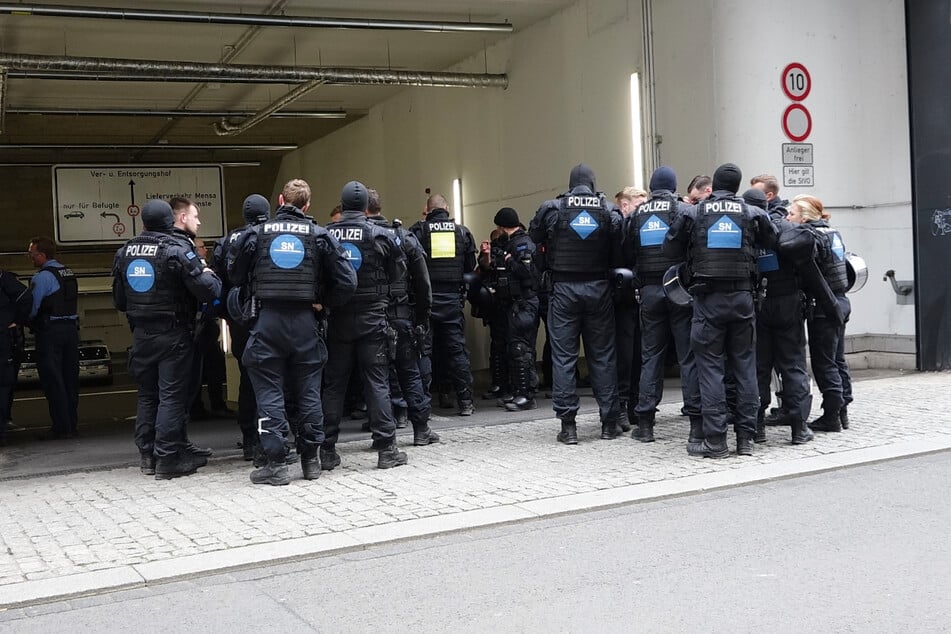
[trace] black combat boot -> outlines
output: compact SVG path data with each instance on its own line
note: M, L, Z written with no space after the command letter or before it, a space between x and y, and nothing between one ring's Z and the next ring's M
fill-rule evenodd
M557 441L569 445L574 445L578 444L576 422L574 417L562 419L560 433L556 436Z
M264 466L252 471L250 475L250 481L254 484L267 484L275 486L289 485L290 480L288 467L285 461L274 461L269 459Z
M619 407L620 415L616 422L620 433L624 433L631 432L632 428L632 424L627 420L628 405L627 401L622 400Z
M537 404L534 398L528 398L524 396L519 396L504 404L507 411L518 411L531 410L536 408Z
M729 449L725 437L712 442L708 439L704 439L697 443L688 443L687 449L688 455L709 458L720 459L729 457Z
M155 480L166 480L178 477L190 475L196 472L199 467L204 466L206 459L202 457L196 456L184 450L177 452L178 453L157 457L155 467Z
M602 422L601 434L600 438L606 440L614 440L619 434L616 422L615 420L610 420L606 422Z
M414 429L414 438L413 442L414 446L424 446L440 442L440 438L427 424L417 429Z
M193 444L190 440L186 440L185 450L193 455L205 458L211 457L213 454L213 450L210 448L200 448Z
M153 453L142 451L140 454L140 470L143 475L155 475L156 471L156 459Z
M408 460L407 454L399 450L394 442L388 447L378 452L378 463L377 468L382 469L387 469L400 466L407 464Z
M794 445L804 444L814 439L814 434L806 424L805 421L799 420L792 420L791 423L792 434L791 441Z
M809 427L814 431L823 432L842 432L842 427L837 413L835 414L830 414L826 412L813 422L809 423Z
M409 423L408 418L407 408L403 407L395 407L393 411L397 429L402 429L407 427Z
M490 385L486 392L482 393L482 400L493 400L498 398L502 393L501 386L494 384Z
M301 455L301 465L304 480L315 480L319 478L322 470L318 449L310 449L304 451Z
M789 424L788 411L782 408L773 408L770 413L764 417L764 424L767 426L784 426Z
M689 415L690 425L690 429L688 439L688 444L697 444L702 443L704 437L702 416L698 415Z
M756 421L755 432L753 439L754 443L764 443L767 441L765 420L765 411L759 411Z
M321 469L330 471L341 464L341 459L339 454L338 454L333 446L327 447L322 446L319 451L319 457L321 464Z
M739 431L737 434L737 455L748 456L753 456L753 451L754 435L752 435L747 432Z
M654 433L655 415L652 411L650 414L642 415L638 415L637 429L632 432L632 438L641 442L646 443L655 441Z
M470 399L459 399L459 407L458 416L469 416L473 415L475 410L473 401L469 398Z
M843 405L839 412L839 419L841 428L844 430L849 428L849 420L847 408L847 405Z

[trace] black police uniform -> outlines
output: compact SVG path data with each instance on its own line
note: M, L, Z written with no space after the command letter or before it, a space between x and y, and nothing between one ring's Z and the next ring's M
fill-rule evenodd
M231 343L231 350L239 368L239 374L237 422L242 434L242 442L243 456L245 460L252 460L259 445L259 437L257 431L257 406L250 378L242 358L250 333L247 324L241 323L225 311ZM213 268L222 280L222 297L226 296L233 286L227 273L228 263L236 257L233 247L247 231L267 220L270 215L270 207L266 198L257 194L252 194L245 199L242 208L243 216L247 224L233 230L216 246Z
M818 246L816 260L823 277L834 295L841 313L842 320L817 304L808 323L810 357L817 385L822 394L823 416L809 424L812 429L818 431L841 431L841 410L852 401L850 372L844 358L844 344L845 324L850 316L851 305L846 293L848 286L846 263L846 250L841 235L824 220L814 220L804 224L816 237Z
M689 210L689 205L681 202L675 197L676 181L672 170L663 167L657 169L651 179L651 196L628 217L625 229L625 249L633 259L640 289L641 375L638 400L635 409L638 428L632 437L643 442L654 441L653 431L656 409L662 399L664 373L669 343L673 342L679 364L684 411L690 418L692 427L698 431L702 425L699 381L693 352L690 343L692 307L678 305L667 299L663 286L663 276L668 269L685 261L683 254L666 255L662 248L667 231L677 216Z
M30 327L34 333L38 374L48 406L51 421L50 436L57 437L76 434L78 425L79 333L77 305L78 295L78 281L70 269L53 260L42 267L35 277L46 272L54 276L58 286L56 290L42 299L37 313L30 322ZM35 301L36 290L32 283Z
M642 336L640 320L640 307L632 285L623 283L616 285L614 292L614 311L617 358L617 375L620 415L617 422L621 431L631 431L631 423L636 424L637 419L635 410L638 402L642 367ZM617 211L621 224L623 237L624 215Z
M251 473L252 483L279 485L289 482L285 458L285 441L290 431L285 393L292 399L302 426L296 439L305 479L316 479L320 474L319 448L324 439L323 410L321 400L322 373L327 360L327 351L314 305L337 306L349 301L356 286L356 278L339 243L300 209L285 203L276 210L275 217L244 232L234 243L234 258L229 260L229 281L236 285L248 285L248 293L256 307L256 314L242 358L253 385L258 408L259 441L268 463Z
M810 441L813 437L805 423L811 409L812 400L806 364L803 292L801 278L796 263L803 248L811 255L813 243L810 236L796 225L785 220L786 208L778 204L769 205L769 216L779 231L779 240L775 249L760 249L757 258L757 273L759 277L759 299L756 314L756 358L760 405L757 417L755 441L765 442L765 415L771 401L771 381L774 368L780 377L782 384L783 413L778 424L791 426L793 444L800 444ZM762 192L752 190L743 195L747 203L762 208L768 205ZM808 244L800 246L795 239L794 233L800 233ZM761 200L752 200L753 192L757 192Z
M473 307L473 316L480 316L489 329L489 365L491 385L482 398L495 400L497 405L503 407L514 398L510 381L507 354L508 315L497 304L495 264L504 259L506 254L503 245L509 238L503 233L490 241L490 250L487 256L479 255L479 282L477 287L471 284L468 290L469 300Z
M472 378L469 352L465 343L464 290L464 273L475 271L475 242L469 229L452 221L446 209L433 209L427 215L426 219L411 226L409 230L419 241L426 253L433 298L431 324L434 353L445 360L445 368L457 397L460 414L472 414ZM439 362L434 359L434 364L439 367Z
M742 176L736 165L726 164L719 167L713 177L713 196L673 219L663 247L668 255L678 254L684 245L688 250L688 261L692 279L693 310L691 341L697 364L701 395L704 441L687 444L689 454L720 458L730 455L726 442L727 412L724 376L729 370L735 378L737 398L735 420L738 454L751 454L759 401L756 376L753 286L756 248L773 247L778 232L763 210L748 205L735 195Z
M386 312L390 350L390 392L398 392L405 402L406 411L414 431L414 446L427 445L439 441L439 436L428 427L431 414L431 399L423 385L418 363L428 329L432 302L432 295L425 253L415 236L404 230L398 220L391 224L381 214L366 217L369 222L386 230L402 251L406 260L407 274L402 278L389 283L389 301Z
M28 318L32 307L32 295L29 289L17 279L16 275L8 271L0 270L0 445L5 444L8 421L11 417L11 405L23 348L23 325ZM17 327L10 327L15 323Z
M345 186L341 196L343 215L341 221L328 225L327 230L341 244L356 275L357 287L349 303L331 310L328 330L329 360L324 389L324 412L326 435L321 452L322 468L330 470L341 462L335 450L344 403L345 393L356 358L357 368L364 380L368 417L374 446L379 452L378 468L386 468L406 464L406 454L398 451L395 444L395 421L389 400L389 359L386 315L390 297L390 285L404 278L406 269L404 253L387 230L367 221L365 214L367 206L367 191L358 181L352 181Z
M579 351L579 338L584 337L586 357L594 394L599 406L602 425L602 439L616 438L619 411L612 284L608 280L609 271L620 265L620 219L602 193L596 193L594 172L586 165L579 165L571 170L568 193L542 204L531 223L530 234L537 245L544 245L547 270L551 280L549 327L553 361L553 409L563 425L558 440L567 444L577 444L576 414L579 408L579 399L576 393L576 370Z
M142 456L142 471L147 474L155 473L156 479L166 479L192 473L206 462L186 450L185 425L191 392L189 380L194 354L193 329L198 301L213 301L220 294L221 282L214 273L204 271L197 254L177 237L173 237L172 210L165 201L151 200L142 208L142 218L146 230L118 250L113 267L113 303L117 309L126 312L134 340L129 354L128 369L138 388L135 442Z
M493 250L491 282L494 290L495 311L504 320L500 334L505 347L502 360L507 366L504 376L514 398L504 406L509 412L536 408L535 393L537 388L536 357L535 345L539 320L534 266L535 245L524 229L518 226L518 218L514 210L503 208L496 216L495 221L498 226L513 228L517 227L513 233L500 235Z

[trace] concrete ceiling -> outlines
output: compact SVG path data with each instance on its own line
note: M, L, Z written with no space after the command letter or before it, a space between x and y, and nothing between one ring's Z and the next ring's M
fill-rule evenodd
M257 112L288 93L300 83L241 83L156 80L114 80L101 72L92 79L46 79L11 62L3 91L5 113L0 141L0 163L214 162L265 161L278 158L289 149L156 149L152 147L77 149L76 145L293 145L302 146L364 115L370 108L406 86L322 84L284 108L291 111L337 111L347 113L343 119L269 118L235 136L219 136L213 128L220 116L96 115L77 111L100 110L187 110ZM44 16L38 13L43 6L143 10L134 0L61 1L54 3L0 3L0 54L6 57L49 56L58 60L84 58L255 65L279 68L324 67L439 72L510 35L496 32L436 32L381 29L286 27L188 23L171 21ZM207 1L163 0L148 3L148 10L255 15L453 22L510 23L517 32L570 4L570 0L258 0ZM68 110L68 114L36 114L38 110ZM47 148L17 148L13 145L54 145ZM17 4L20 10L11 14L9 4ZM498 90L468 87L456 90ZM422 92L434 88L411 87Z

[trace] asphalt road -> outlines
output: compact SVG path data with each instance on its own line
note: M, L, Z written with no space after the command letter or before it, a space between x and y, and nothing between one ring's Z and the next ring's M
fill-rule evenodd
M951 462L946 453L626 507L398 543L341 555L16 610L0 613L0 631L21 633L71 632L266 631L381 632L658 632L677 631L841 632L946 631L951 618L951 544L948 538L951 515L946 493L951 480Z

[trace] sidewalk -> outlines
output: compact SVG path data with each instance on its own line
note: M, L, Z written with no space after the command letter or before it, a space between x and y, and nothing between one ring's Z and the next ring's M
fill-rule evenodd
M951 448L948 414L951 409L951 378L946 374L914 374L855 383L855 404L850 409L851 429L839 434L818 434L815 442L800 446L789 445L789 428L768 428L769 443L756 446L755 456L714 461L688 457L684 449L688 426L677 402L661 405L654 444L641 444L627 436L602 442L596 411L579 416L580 445L568 448L554 441L559 425L548 410L538 410L536 419L512 424L445 430L442 444L422 448L406 447L410 465L385 471L375 469L376 455L365 440L338 444L344 465L312 482L296 479L287 488L250 485L248 464L234 459L214 461L193 476L160 483L130 467L93 472L0 481L0 608L153 583L199 574L361 548L382 542L709 490ZM300 466L292 466L292 477L300 478Z

